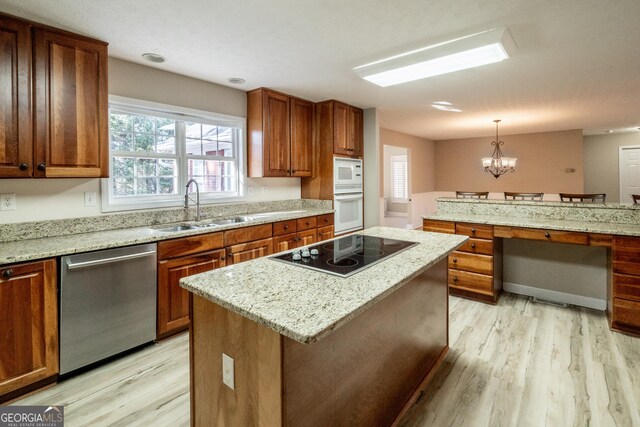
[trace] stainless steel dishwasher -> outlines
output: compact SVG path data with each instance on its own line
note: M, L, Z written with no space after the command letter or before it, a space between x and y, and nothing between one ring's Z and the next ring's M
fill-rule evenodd
M96 362L154 340L156 335L156 243L104 250L61 257L60 308L60 374L63 375Z

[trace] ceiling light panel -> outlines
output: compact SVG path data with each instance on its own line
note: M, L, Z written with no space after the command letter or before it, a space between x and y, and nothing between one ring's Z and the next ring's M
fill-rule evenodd
M472 35L409 52L354 68L355 72L364 79L383 87L435 76L489 64L501 61L509 57L515 49L515 44L509 32L505 27L501 27Z

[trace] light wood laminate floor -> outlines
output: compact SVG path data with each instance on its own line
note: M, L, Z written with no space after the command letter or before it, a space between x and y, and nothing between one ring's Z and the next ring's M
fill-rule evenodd
M527 298L505 293L496 307L450 296L450 350L438 374L402 422L402 427L427 426L640 426L640 339L609 331L604 313L582 308L561 308L530 302ZM183 334L23 399L14 404L65 404L66 426L188 426L188 335Z

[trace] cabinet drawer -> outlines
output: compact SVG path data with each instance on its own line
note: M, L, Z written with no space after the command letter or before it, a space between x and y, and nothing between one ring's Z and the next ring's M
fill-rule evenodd
M319 215L316 217L317 221L317 227L329 226L334 224L334 215L335 214L331 213L329 214Z
M275 253L290 250L295 248L299 246L297 237L296 233L286 234L287 235L278 236L273 238L273 247Z
M458 249L458 251L472 253L488 255L493 255L493 241L480 239L470 238Z
M487 225L477 224L455 223L455 230L456 234L466 235L472 237L483 239L493 239L493 226Z
M317 220L316 222L316 217L307 217L305 218L301 218L297 220L297 232L307 230L314 228L316 228Z
M548 241L556 243L564 243L582 245L588 245L588 233L570 232L553 230L518 228L512 228L511 237L516 238L535 240Z
M470 291L492 296L493 294L493 277L486 275L463 271L449 268L448 282L449 286L453 288Z
M264 225L259 225L230 230L224 232L224 243L226 247L240 243L248 242L260 239L272 237L272 224L262 224Z
M330 226L326 226L317 228L317 241L319 242L321 241L330 239L334 237L334 227L335 226L331 225Z
M612 311L612 325L624 328L640 328L640 302L617 298L613 298Z
M613 283L614 283L613 290L613 296L637 300L640 301L640 277L627 275L614 274L613 277L614 278Z
M455 222L433 220L423 219L423 231L436 232L442 233L455 234Z
M158 253L158 260L166 259L198 253L204 252L224 247L223 236L223 232L219 232L169 240L159 242L157 247Z
M448 263L449 268L457 269L472 272L489 275L493 275L493 256L474 254L456 251L449 256Z
M613 269L615 273L629 274L634 275L640 275L640 238L615 236L613 242L613 249L612 253L613 263Z
M278 236L296 232L297 230L296 223L297 225L296 219L284 221L273 223L273 236Z

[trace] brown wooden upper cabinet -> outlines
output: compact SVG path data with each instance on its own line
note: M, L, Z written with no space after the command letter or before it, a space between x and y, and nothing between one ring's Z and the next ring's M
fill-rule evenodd
M102 42L5 15L0 15L0 177L108 177L108 127L107 44Z
M249 177L312 177L313 116L314 108L313 103L278 92L263 88L248 92L248 143Z
M333 154L342 155L354 157L362 157L363 149L363 110L335 100L330 100L317 104L321 108L320 121L320 132L326 137L332 137L333 141Z

